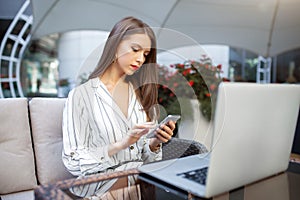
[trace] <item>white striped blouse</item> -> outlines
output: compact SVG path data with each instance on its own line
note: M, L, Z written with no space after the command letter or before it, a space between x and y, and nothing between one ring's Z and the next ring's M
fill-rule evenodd
M67 169L75 176L82 176L100 172L104 172L113 170L122 166L123 170L129 163L129 166L138 166L142 163L150 162L161 159L162 155L161 149L157 152L152 152L149 147L149 139L142 137L138 142L110 157L108 154L108 145L122 139L135 124L146 122L146 114L143 110L141 105L137 99L132 85L130 83L129 96L128 118L126 118L114 101L103 83L98 78L94 78L79 86L70 91L69 95L66 102L63 115L63 149L62 156L63 162Z

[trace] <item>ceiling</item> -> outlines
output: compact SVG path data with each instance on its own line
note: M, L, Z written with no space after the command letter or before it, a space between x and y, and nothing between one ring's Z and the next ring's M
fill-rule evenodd
M141 19L154 28L158 38L158 48L161 50L166 50L182 46L204 44L221 44L244 48L266 57L276 55L280 53L300 47L300 0L225 0L227 1L216 0L117 0L32 0L32 7L34 18L34 23L32 29L33 38L38 38L49 34L75 30L99 30L110 31L114 24L122 18L126 16L134 16Z

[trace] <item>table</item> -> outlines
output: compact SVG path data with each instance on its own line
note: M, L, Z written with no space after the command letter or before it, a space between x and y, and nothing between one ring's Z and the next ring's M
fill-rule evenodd
M217 200L263 200L267 199L278 200L296 200L300 199L300 164L295 162L290 162L289 167L287 171L242 187L236 189L212 198L210 199ZM138 169L132 169L124 171L111 173L103 175L94 175L80 179L71 179L57 182L53 184L43 185L40 186L35 189L35 200L57 199L59 200L80 199L70 195L68 189L72 186L78 186L84 184L92 183L105 180L135 175L140 175ZM152 200L155 199L171 200L182 199L203 199L201 198L195 197L183 191L164 185L159 186L159 184L154 185L148 182L140 181L137 185L141 191L138 199Z

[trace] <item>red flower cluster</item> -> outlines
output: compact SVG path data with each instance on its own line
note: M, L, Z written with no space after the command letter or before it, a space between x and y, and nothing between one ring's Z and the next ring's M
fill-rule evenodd
M163 66L159 66L159 83L158 87L159 93L159 103L172 113L172 108L169 108L177 98L197 98L200 103L202 113L209 121L212 114L212 105L215 101L218 86L222 80L220 75L222 72L222 65L213 66L211 60L204 55L200 61L188 61L184 63L170 65L170 67Z

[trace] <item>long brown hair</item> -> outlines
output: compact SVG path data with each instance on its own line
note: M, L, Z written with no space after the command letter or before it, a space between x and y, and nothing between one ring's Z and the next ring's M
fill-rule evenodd
M94 71L90 74L89 79L94 78L101 76L110 65L114 62L117 49L121 41L126 37L133 34L144 34L148 35L151 41L151 49L143 65L139 70L132 75L126 77L126 80L130 81L134 86L137 97L142 105L147 114L148 117L152 119L153 118L152 113L149 109L155 109L157 114L158 112L157 108L152 106L157 105L157 99L158 93L157 86L158 80L156 62L156 56L157 52L156 47L156 39L155 35L153 31L147 24L140 20L136 18L132 17L126 17L118 22L113 28L110 33L104 47L102 55Z

